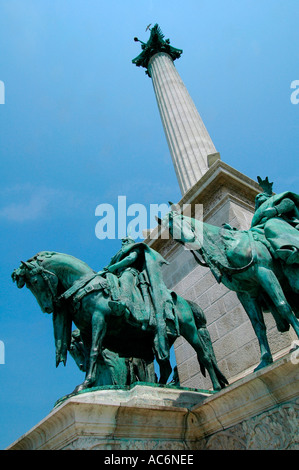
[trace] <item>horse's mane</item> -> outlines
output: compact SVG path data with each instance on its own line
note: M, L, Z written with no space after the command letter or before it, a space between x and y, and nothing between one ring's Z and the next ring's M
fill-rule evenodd
M39 260L41 261L46 258L50 258L54 255L59 253L47 251L42 251L40 252L39 252L29 259L28 258L28 262L38 261Z
M64 261L72 263L73 262L79 263L86 268L87 268L93 271L87 264L83 261L71 255L63 253L51 251L41 251L28 260L28 262L37 262L37 263L49 260L55 258L55 257L63 259Z

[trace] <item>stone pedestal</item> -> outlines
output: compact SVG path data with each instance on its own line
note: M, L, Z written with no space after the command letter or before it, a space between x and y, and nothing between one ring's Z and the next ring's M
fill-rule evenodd
M128 389L99 390L82 393L64 400L44 419L32 429L10 446L8 450L165 450L190 450L213 449L299 449L298 432L299 405L298 384L298 361L296 355L288 355L271 365L236 382L220 392L214 393L184 389L137 384Z
M10 447L11 450L77 450L81 449L96 450L139 450L162 449L186 449L183 437L187 410L201 402L210 394L187 390L179 390L168 387L164 387L144 385L136 385L131 388L100 390L82 393L67 399L54 409L47 417Z

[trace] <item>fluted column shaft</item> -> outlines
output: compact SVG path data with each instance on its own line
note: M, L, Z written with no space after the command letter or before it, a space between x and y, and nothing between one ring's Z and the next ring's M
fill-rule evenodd
M172 59L167 53L159 52L150 59L148 66L148 70L151 76L160 114L176 173L182 194L184 194L201 178L208 169L208 162L207 158L209 154L213 154L217 152L213 143L191 98L173 63Z

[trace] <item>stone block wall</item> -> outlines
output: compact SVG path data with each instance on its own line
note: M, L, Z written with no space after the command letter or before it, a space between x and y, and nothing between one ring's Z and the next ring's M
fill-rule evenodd
M193 301L200 305L204 312L207 320L207 327L210 334L214 350L219 367L229 380L232 381L251 372L259 362L260 354L258 342L248 317L235 292L229 291L223 284L218 284L209 269L196 265L183 279L173 286L174 291L185 298ZM205 389L211 386L209 377L204 378L200 371L195 351L181 336L175 343L175 353L181 385L186 387L201 388ZM279 333L273 318L271 314L265 314L265 320L267 327L269 343L273 354L279 356L290 349L290 345L295 336L291 330L286 333ZM191 253L185 252L177 257L181 261L184 254L187 259L186 265L191 267L195 261L189 259Z

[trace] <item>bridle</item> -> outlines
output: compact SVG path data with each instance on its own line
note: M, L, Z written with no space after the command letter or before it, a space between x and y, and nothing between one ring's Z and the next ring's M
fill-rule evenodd
M72 298L76 303L79 299L74 295L78 293L83 295L78 296L80 299L85 295L95 290L100 290L108 288L107 283L100 279L102 277L97 273L93 272L84 276L83 276L73 283L74 284L61 294L62 295L57 296L57 289L58 279L56 274L44 268L39 264L37 260L35 260L26 263L22 262L30 272L31 276L38 274L42 277L50 291L52 297L52 301L54 306L59 306L61 302ZM88 285L90 281L97 277L99 280L96 285ZM55 278L55 286L51 280L51 276L53 281Z
M54 305L57 301L57 293L56 286L57 288L57 284L55 281L55 287L51 281L51 277L57 279L56 275L52 272L46 269L39 265L37 261L31 261L29 262L22 262L30 272L30 277L34 276L35 275L39 275L42 277L50 291L52 298L53 303Z

